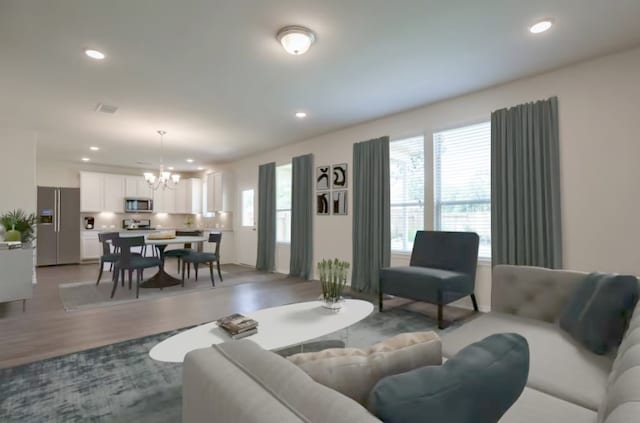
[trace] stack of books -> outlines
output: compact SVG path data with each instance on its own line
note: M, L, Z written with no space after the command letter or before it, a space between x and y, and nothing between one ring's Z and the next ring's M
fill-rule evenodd
M239 339L247 337L257 333L258 329L258 322L241 314L235 313L218 320L217 321L218 326L225 330L229 334L232 339Z

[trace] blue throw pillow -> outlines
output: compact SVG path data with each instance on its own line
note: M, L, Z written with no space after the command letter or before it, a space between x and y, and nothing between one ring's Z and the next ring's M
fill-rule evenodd
M492 335L461 350L457 355L440 366L430 366L387 377L379 381L370 393L369 403L372 413L385 422L392 423L438 422L455 423L496 423L522 393L527 381L529 369L529 348L526 339L519 335L510 333Z
M603 355L619 345L622 339L631 315L638 300L639 290L638 279L634 276L600 273L590 273L578 286L561 314L559 321L560 327L588 349L597 354Z

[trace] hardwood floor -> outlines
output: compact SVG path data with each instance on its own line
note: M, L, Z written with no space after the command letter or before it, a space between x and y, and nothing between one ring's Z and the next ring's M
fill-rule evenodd
M227 287L222 286L215 289L132 303L67 312L63 308L58 291L58 284L94 280L97 274L97 264L37 268L38 283L34 288L34 297L27 302L27 310L23 312L21 302L0 304L0 368L9 367L140 337L208 322L233 312L245 313L268 307L317 298L320 293L320 283L303 281L278 274L263 275L256 272L242 273L248 283ZM260 276L261 282L251 282L253 276Z

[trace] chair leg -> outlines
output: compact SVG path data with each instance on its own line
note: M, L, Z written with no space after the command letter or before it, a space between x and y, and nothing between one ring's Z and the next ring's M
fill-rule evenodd
M122 269L121 272L121 277L122 279L121 284L123 288L125 285L125 269Z
M213 288L214 286L215 288L214 275L213 266L213 262L210 262L209 265L210 275Z
M473 305L475 311L478 312L479 310L476 298L474 293L470 294Z
M129 288L131 291L132 287L132 281L133 269L129 269Z
M378 304L379 306L379 312L382 312L383 310L383 299L384 295L382 291L383 290L379 290Z
M183 260L182 262L182 273L181 271L182 277L182 286L184 289L185 281L185 266L186 264Z
M196 263L194 263L195 279L196 283L198 279L198 264Z
M187 279L190 279L191 263L187 263Z
M135 273L137 274L136 281L136 299L140 298L139 297L139 293L141 278L141 270L139 270Z
M115 294L118 284L119 273L116 267L116 272L114 272L113 285L113 286L110 298L113 298Z
M438 304L437 319L438 317L438 328L440 329L444 329L443 320L443 306L440 302L440 304Z
M100 259L99 268L99 273L96 284L97 285L99 284L102 276L103 272L104 263L102 259ZM113 264L112 262L111 265Z
M219 277L221 282L223 282L223 278L222 277L220 264L219 260L216 261L217 265L217 269Z
M177 259L177 273L180 274L181 264L181 259L179 256Z

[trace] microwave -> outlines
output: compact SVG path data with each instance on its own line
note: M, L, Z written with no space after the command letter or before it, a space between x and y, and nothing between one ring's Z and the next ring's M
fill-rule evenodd
M145 198L126 198L125 201L125 209L124 207L126 213L153 213L153 200Z

